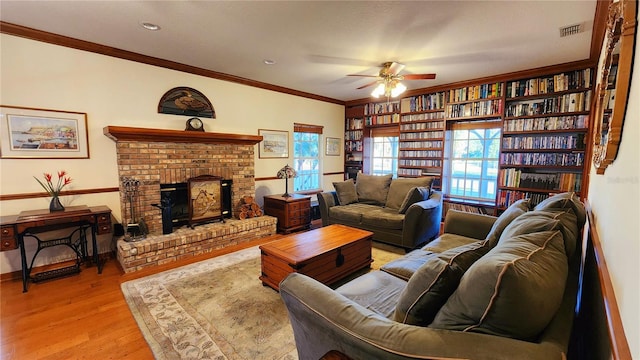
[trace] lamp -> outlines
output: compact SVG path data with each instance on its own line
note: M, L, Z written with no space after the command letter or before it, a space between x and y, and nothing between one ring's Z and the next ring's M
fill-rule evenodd
M382 95L386 96L387 98L392 97L396 97L402 93L406 90L406 86L399 81L398 77L385 77L371 93L372 97L378 98Z
M290 196L288 192L288 179L293 178L297 176L296 170L287 164L283 168L278 171L276 176L281 179L285 179L285 193L281 196L285 197L289 197Z

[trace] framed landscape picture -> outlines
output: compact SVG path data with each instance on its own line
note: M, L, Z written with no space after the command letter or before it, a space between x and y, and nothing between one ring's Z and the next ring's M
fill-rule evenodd
M84 159L89 158L89 152L87 126L87 113L6 106L0 106L0 157L5 158L73 158Z
M328 137L326 139L325 154L329 156L340 156L341 141L342 140L338 138Z
M259 143L259 158L289 158L288 149L289 148L288 141L288 131L271 130L263 129L259 129L259 135L263 136L263 140Z

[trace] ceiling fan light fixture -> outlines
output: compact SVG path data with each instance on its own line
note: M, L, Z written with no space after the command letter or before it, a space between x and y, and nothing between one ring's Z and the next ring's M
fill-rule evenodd
M403 93L407 89L405 85L400 82L396 80L386 80L379 83L377 87L372 91L371 96L375 98L378 98L383 95L388 98L392 97L396 97Z
M407 89L405 85L399 82L397 82L393 88L391 90L391 97L396 97L403 93L406 89Z
M376 98L378 98L386 93L386 87L387 87L385 83L381 82L376 87L372 92L371 95L372 96Z

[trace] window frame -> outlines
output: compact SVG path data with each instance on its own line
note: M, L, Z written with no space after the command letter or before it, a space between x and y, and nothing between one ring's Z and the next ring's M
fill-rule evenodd
M297 175L293 180L293 192L297 193L314 192L322 190L322 160L321 147L323 139L323 128L322 126L294 123L293 144L294 148L293 153L293 167L296 171ZM317 135L316 143L315 141L316 156L299 156L297 149L301 140L297 139L300 134L310 134ZM309 161L312 163L317 162L316 168L306 170L299 167L301 161L303 163ZM315 179L311 178L310 184L316 186L312 188L299 188L302 184L305 178L313 177L315 173Z
M368 158L369 164L368 169L368 173L372 175L386 175L391 173L394 179L398 177L398 168L399 158L398 160L400 142L399 135L399 127L380 127L371 129L369 144ZM390 143L391 151L395 153L391 156L375 156L376 146L376 140L382 138L386 139L391 138L395 138L395 141L382 140L383 144L386 142ZM383 164L385 159L390 159L391 163L391 168L389 169L383 166L381 170L376 170L375 164L377 159L382 159Z
M497 177L499 170L499 161L502 126L500 120L480 120L482 121L459 122L453 122L449 123L445 132L445 145L443 161L443 177L442 186L443 192L447 197L461 201L480 202L495 205L498 191ZM455 138L455 131L466 130L470 131L483 130L482 138L474 139L468 134L466 140L468 149L470 140L482 140L482 157L470 157L466 156L454 158L454 142L462 140ZM467 173L468 163L477 161L481 162L479 178L476 178L479 182L477 191L470 190L467 184L469 177ZM455 161L464 161L465 167L463 177L453 176ZM453 182L456 179L462 179L464 184L463 189L463 193L452 194ZM497 148L495 152L496 157L487 157L489 142L494 141ZM487 175L491 168L487 162L495 162L495 179ZM483 193L489 194L489 189L490 183L487 181L493 181L493 197L482 197ZM487 137L486 130L497 130L495 134L491 137ZM471 195L470 192L478 193L478 196Z

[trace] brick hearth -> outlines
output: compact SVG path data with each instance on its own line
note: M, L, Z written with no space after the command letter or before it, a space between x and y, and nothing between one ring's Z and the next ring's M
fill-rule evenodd
M232 213L236 218L243 196L255 197L254 145L262 140L262 136L166 130L107 126L103 133L116 142L117 159L119 178L127 177L140 181L138 205L138 213L148 228L149 234L145 240L132 243L118 241L118 257L125 271L132 271L155 264L160 264L261 237L276 234L276 219L265 216L260 218L245 220L229 219L226 224L216 223L197 226L193 229L187 227L176 230L172 234L162 235L162 222L160 210L150 204L160 203L160 184L185 183L189 178L201 175L213 175L232 180ZM121 183L120 185L121 213L124 226L131 218L130 210Z
M230 245L234 245L271 235L275 233L277 219L269 215L255 218L242 220L233 219L227 220L225 224L220 222L196 226L193 230L187 227L179 228L171 234L149 236L143 240L135 242L125 242L123 238L117 240L117 257L125 272L133 272L151 266L161 265L185 258L210 252Z

